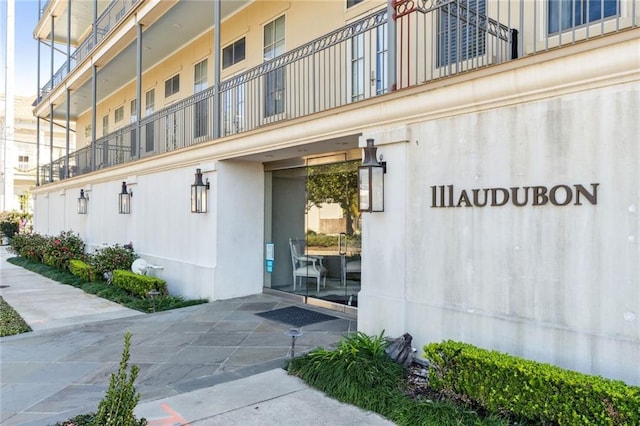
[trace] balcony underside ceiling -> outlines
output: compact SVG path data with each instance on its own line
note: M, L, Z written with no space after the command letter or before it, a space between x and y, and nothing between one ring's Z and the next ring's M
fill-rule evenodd
M179 2L152 24L143 28L142 39L142 67L143 73L159 63L165 58L174 53L196 37L213 28L214 20L213 2L194 0L188 0ZM98 66L96 87L97 102L107 97L129 82L136 81L136 42L135 34L129 43L108 62L102 67ZM91 74L83 76L79 87L72 89L70 97L70 115L72 120L91 108ZM254 0L222 1L221 12L221 20L227 18ZM54 108L54 118L63 121L66 117L66 98L57 99ZM162 92L155 95L162 96Z
M77 46L86 33L90 31L94 16L94 1L75 1L64 1L52 2L52 6L51 14L54 18L54 35L53 39L57 43L66 45L68 41L68 12L70 3L72 12L70 26L71 33L70 44L73 46ZM34 37L46 40L51 40L51 19L45 19L40 22L34 33ZM97 0L97 12L98 16L104 11L111 2L111 0Z
M299 167L309 165L349 160L361 160L361 152L358 148L360 134L352 134L340 137L332 138L295 146L277 149L268 149L263 152L234 156L233 159L243 161L260 162L265 164L266 169L270 170Z

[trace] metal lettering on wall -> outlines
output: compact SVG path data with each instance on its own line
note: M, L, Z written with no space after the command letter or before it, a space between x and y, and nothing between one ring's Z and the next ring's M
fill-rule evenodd
M488 206L497 207L509 204L520 207L525 206L539 206L550 204L555 206L582 205L584 201L593 205L597 205L597 192L599 183L591 183L591 190L580 184L569 185L563 184L556 185L549 188L545 186L529 186L504 188L498 187L494 188L468 189L456 190L453 185L447 185L431 186L432 197L431 202L431 208L466 207L483 207Z

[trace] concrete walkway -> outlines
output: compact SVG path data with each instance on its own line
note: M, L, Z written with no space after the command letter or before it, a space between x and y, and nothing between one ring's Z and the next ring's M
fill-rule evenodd
M290 355L291 338L285 335L290 325L261 318L255 314L296 304L289 299L263 294L152 314L139 313L7 263L8 254L5 247L0 247L0 294L35 330L21 335L0 338L0 422L3 426L24 425L49 425L76 415L95 411L108 386L110 374L117 371L123 348L125 331L132 332L131 362L141 369L135 384L142 397L135 415L147 418L151 425L393 425L378 415L332 400L281 369ZM354 316L302 305L306 309L319 311L338 318L303 327L304 335L296 340L296 354L321 346L331 347L345 334L357 330Z

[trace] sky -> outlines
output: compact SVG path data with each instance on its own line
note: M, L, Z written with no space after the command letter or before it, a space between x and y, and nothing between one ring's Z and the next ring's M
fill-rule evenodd
M38 43L32 36L38 20L38 0L14 0L15 4L15 53L14 62L15 66L14 75L14 95L36 96L37 88ZM7 43L6 25L7 11L7 0L0 0L0 48L2 68L0 72L1 92L5 92L5 87ZM49 45L42 44L40 57L41 63L41 73L40 82L42 87L50 78L50 64L51 58ZM56 71L59 65L55 63L54 67ZM41 4L45 5L45 0L41 0Z

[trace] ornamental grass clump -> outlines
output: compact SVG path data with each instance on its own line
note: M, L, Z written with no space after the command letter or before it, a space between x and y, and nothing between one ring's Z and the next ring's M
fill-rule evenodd
M402 397L400 390L405 368L391 360L385 353L387 343L382 335L371 337L359 332L341 340L335 350L323 349L317 349L302 357L296 358L291 361L288 368L290 373L299 377L311 385L325 392L338 400L357 405L365 409L377 412L388 417L397 404L398 398Z

